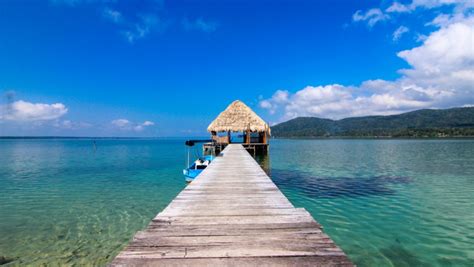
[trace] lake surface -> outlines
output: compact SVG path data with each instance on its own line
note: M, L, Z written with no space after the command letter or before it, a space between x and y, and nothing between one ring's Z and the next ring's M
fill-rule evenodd
M323 225L325 230L358 266L473 266L474 259L474 140L272 140L269 158L259 159L275 182L295 206L305 208ZM96 150L91 140L0 140L0 263L9 261L9 265L37 264L69 265L78 264L105 265L124 247L137 230L141 229L185 187L181 171L185 164L185 150L182 139L160 139L156 140L97 140Z

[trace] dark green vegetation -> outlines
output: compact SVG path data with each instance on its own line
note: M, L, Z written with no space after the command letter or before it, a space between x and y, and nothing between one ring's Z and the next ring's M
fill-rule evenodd
M468 107L464 108L456 108L441 110L433 110L427 109L410 112L397 115L383 116L373 116L348 118L337 120L324 119L313 117L299 117L276 125L272 127L272 135L275 137L291 137L295 138L302 137L428 137L474 137L474 107Z

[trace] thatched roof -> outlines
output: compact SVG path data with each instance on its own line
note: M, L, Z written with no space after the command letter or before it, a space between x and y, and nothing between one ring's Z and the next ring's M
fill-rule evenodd
M252 110L246 105L242 101L236 100L229 105L224 111L220 113L218 117L209 125L207 130L210 132L214 131L215 132L231 131L236 132L244 132L248 130L255 132L266 132L270 133L270 128L268 124L262 119Z

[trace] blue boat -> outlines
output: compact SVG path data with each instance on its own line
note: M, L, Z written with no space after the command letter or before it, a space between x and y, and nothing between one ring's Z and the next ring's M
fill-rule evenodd
M185 169L183 169L183 173L185 177L186 182L191 182L209 165L214 158L212 155L206 155L208 156L201 157L196 160L192 165Z
M191 182L209 165L214 158L214 156L210 155L205 155L207 156L200 157L196 160L190 165L190 148L194 146L197 143L212 142L212 140L189 140L185 142L185 145L188 146L187 161L187 168L182 170L185 177L186 182Z

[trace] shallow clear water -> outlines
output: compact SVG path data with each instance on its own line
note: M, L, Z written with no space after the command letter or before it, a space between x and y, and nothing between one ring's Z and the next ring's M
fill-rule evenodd
M60 264L84 264L105 265L123 247L136 231L145 227L155 215L173 199L185 185L182 175L185 149L182 140L98 140L95 152L91 140L0 140L0 260L2 256L10 260L17 259L12 263L31 264L51 263Z
M297 140L289 141L281 140L273 143L271 149L271 175L276 183L295 206L305 207L323 226L325 230L358 266L474 266L474 140Z
M358 266L472 266L474 259L474 140L272 140L270 156L263 161L274 181L297 207L304 207L324 226L325 230ZM91 140L0 140L0 261L11 261L10 265L29 264L74 264L105 265L125 245L135 232L145 227L154 215L164 208L185 185L181 172L184 162L185 151L182 139L168 140L98 140L95 152Z

